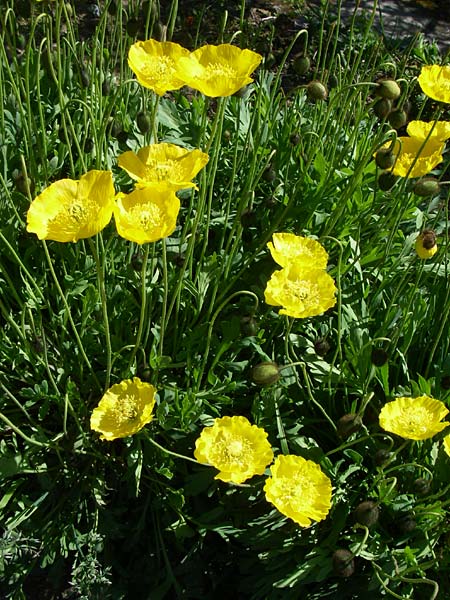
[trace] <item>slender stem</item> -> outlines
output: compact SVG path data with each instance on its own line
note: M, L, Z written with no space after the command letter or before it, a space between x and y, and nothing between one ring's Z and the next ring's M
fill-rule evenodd
M73 320L69 306L54 269L53 264L45 241L44 239L43 245L49 268L60 297L64 305L68 320L70 324L82 357L91 373L95 382L101 391L101 386L91 364L91 363L85 352L83 344Z
M182 459L187 461L192 462L198 465L203 465L203 463L201 463L195 459L176 453L165 448L155 441L152 437L148 436L147 435L147 440L156 447L164 453L174 457ZM205 465L203 466L207 466L209 465Z
M110 382L112 363L112 353L107 304L104 273L105 269L105 258L103 253L103 264L100 258L96 246L92 240L92 238L88 238L88 240L96 265L98 285L101 299L106 342L106 356L107 362L104 392L110 387Z
M140 317L136 339L131 356L129 362L128 366L128 370L132 369L131 368L139 348L141 341L143 332L146 313L147 304L146 281L146 273L148 261L150 245L146 243L143 259L141 273L141 304Z

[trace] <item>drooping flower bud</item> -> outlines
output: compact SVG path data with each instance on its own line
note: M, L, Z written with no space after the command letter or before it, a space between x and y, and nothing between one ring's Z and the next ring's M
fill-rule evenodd
M382 79L377 81L377 87L374 93L378 96L392 100L395 100L400 97L401 93L401 89L396 81L392 79Z
M349 551L345 549L337 549L333 554L332 558L333 568L334 573L338 576L343 578L350 577L354 572L355 568L354 559L354 555Z
M280 371L278 365L274 362L269 361L265 361L255 366L251 371L251 378L254 383L260 386L267 386L271 385L279 380L280 376Z
M326 100L328 95L328 91L325 85L321 82L317 80L313 80L306 86L308 98L312 101L322 101Z
M379 511L378 504L374 501L369 500L360 503L356 508L353 513L353 515L355 522L365 526L370 527L374 525L378 522L379 516Z
M440 191L440 184L438 180L429 176L428 178L424 178L416 182L413 187L413 190L415 194L422 197L433 196L438 195Z
M375 161L378 167L385 169L390 169L395 163L396 158L391 149L389 148L380 148L377 152L375 156Z
M361 417L353 413L349 413L341 417L337 422L337 432L339 436L343 439L345 439L360 429L362 425L362 421Z

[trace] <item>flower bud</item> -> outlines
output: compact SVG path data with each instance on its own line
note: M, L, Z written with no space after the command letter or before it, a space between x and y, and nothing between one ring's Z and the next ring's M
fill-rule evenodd
M320 338L315 341L314 346L315 351L318 356L323 357L330 351L330 345L326 338Z
M381 173L378 179L378 187L383 191L389 191L395 184L398 178L394 175L391 173L386 171L386 172Z
M309 100L314 101L323 101L327 99L328 93L326 86L319 81L315 80L311 82L306 86L307 94Z
M296 146L300 143L301 139L301 138L298 132L295 132L291 134L289 139L292 146Z
M423 478L418 478L414 481L413 485L413 489L415 494L422 496L424 496L428 494L430 490L431 486L431 480Z
M380 148L377 152L375 156L375 161L378 167L384 169L388 169L392 168L395 163L396 158L391 149L389 148Z
M362 425L362 421L361 417L353 413L349 413L341 417L337 422L337 432L339 436L343 439L345 439L360 429Z
M418 235L415 244L415 249L419 258L424 259L431 258L437 252L436 235L434 231L430 229L426 229Z
M391 456L391 452L385 449L378 449L375 454L373 458L374 462L376 466L381 466L387 462L389 460Z
M299 76L303 76L309 71L311 64L310 59L306 56L299 56L294 59L293 66L295 71Z
M371 361L373 365L377 367L381 367L386 363L388 359L388 355L386 351L381 348L373 348L371 354Z
M417 523L411 514L407 513L400 516L396 520L395 524L397 531L401 534L408 534L415 530L417 526Z
M387 99L394 100L400 97L401 93L401 89L396 81L392 79L382 79L377 82L377 87L375 91L376 95Z
M345 578L351 576L354 572L355 568L354 561L354 555L350 551L343 549L337 549L333 554L332 558L333 570L335 575Z
M395 129L399 129L405 126L408 120L407 113L401 109L397 109L392 111L389 115L388 120L390 125Z
M109 79L105 79L102 84L101 91L103 96L107 96L110 94L111 90L111 84Z
M257 224L257 214L255 210L251 208L245 208L242 212L240 217L240 221L243 228L246 228L254 226Z
M377 117L381 118L379 119L384 119L388 116L392 109L392 101L386 98L380 98L382 99L378 100L374 107L374 111Z
M241 334L247 337L255 336L257 334L259 327L257 322L255 318L251 315L247 315L240 318L240 328Z
M137 35L139 28L139 22L136 18L127 19L126 28L127 33L130 37L134 37Z
M279 380L280 374L278 365L274 362L269 361L265 361L255 366L251 371L251 378L254 383L260 386L267 386L271 385Z
M365 526L370 527L374 525L378 522L379 516L379 510L378 505L376 502L369 500L360 503L356 508L353 513L353 515L355 522Z
M265 181L269 182L273 182L276 178L276 172L272 167L271 165L268 165L264 172L262 176Z
M139 112L137 115L136 120L138 128L141 133L145 133L149 131L151 127L151 119L149 114L145 112Z
M434 196L439 194L440 190L440 184L438 180L434 178L430 177L428 178L424 178L416 182L413 187L413 190L416 195L424 197L429 196Z

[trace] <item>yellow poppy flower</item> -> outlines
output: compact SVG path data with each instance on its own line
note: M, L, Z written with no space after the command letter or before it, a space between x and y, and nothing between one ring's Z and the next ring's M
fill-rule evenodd
M157 241L170 235L176 227L176 221L180 207L180 202L172 188L159 184L153 184L141 189L137 189L129 194L118 193L114 213L117 230L120 236L128 240L141 244Z
M196 185L191 181L207 163L209 159L208 155L197 149L191 150L169 143L160 143L144 147L138 150L137 154L129 150L118 157L118 165L126 171L133 179L137 180L136 187L143 187L149 183L169 183L175 190L193 187L198 190Z
M425 395L416 398L404 397L399 397L392 401L384 405L380 412L379 421L381 428L387 431L398 435L406 439L418 440L422 440L430 438L447 427L449 423L440 421L450 412L445 405L440 401Z
M426 229L421 233L418 236L415 243L415 249L418 256L422 259L426 259L430 258L435 255L438 249L436 242L436 236L433 230Z
M396 158L395 163L391 171L396 176L412 178L424 176L434 169L439 164L443 161L442 153L444 149L444 142L438 139L431 138L426 141L422 138L410 137L399 137L396 142L393 151ZM382 148L389 148L391 144L386 144Z
M180 58L177 63L177 72L179 77L184 80L186 84L207 96L214 97L230 96L254 80L250 76L262 61L262 56L248 49L242 50L229 44L207 45L194 51L187 57Z
M100 439L110 441L119 438L123 438L134 434L141 430L144 426L152 420L155 403L156 388L151 384L143 382L136 377L114 385L108 389L101 399L97 407L93 410L90 421L91 429L101 433Z
M430 65L422 67L418 80L420 86L423 92L429 97L435 100L446 103L450 103L450 66Z
M273 259L282 267L286 267L295 262L297 265L311 269L325 269L327 265L328 255L322 245L317 241L290 233L274 233L272 241L267 244Z
M37 234L39 239L53 240L60 242L75 242L81 239L88 238L100 232L110 221L113 213L115 193L111 171L103 171L93 170L81 176L80 180L62 179L52 184L33 200L27 214L27 231Z
M450 122L446 121L438 121L426 122L418 120L414 120L409 122L407 129L408 136L419 138L423 140L426 139L435 139L440 141L444 141L450 138Z
M267 478L264 488L267 501L271 503L283 514L303 527L309 527L313 521L321 521L326 517L331 507L332 486L329 478L321 471L320 466L312 461L293 455L279 455L271 468L271 477Z
M336 301L335 294L336 288L332 277L322 269L305 269L300 265L294 264L281 270L275 271L267 284L265 292L265 302L270 305L283 307L279 312L295 318L304 318L319 315L335 305Z
M189 51L178 44L171 42L160 42L153 39L145 41L138 41L130 47L128 57L128 64L130 68L135 74L139 83L145 87L150 89L160 96L163 96L167 91L181 88L185 83L183 79L177 74L176 65L179 58L189 56Z
M242 416L225 417L214 419L214 425L204 428L200 436L196 441L194 455L199 462L210 464L220 471L214 478L227 482L241 483L255 475L263 475L265 468L273 461L273 453L267 438L267 434L263 429L251 424L248 419Z

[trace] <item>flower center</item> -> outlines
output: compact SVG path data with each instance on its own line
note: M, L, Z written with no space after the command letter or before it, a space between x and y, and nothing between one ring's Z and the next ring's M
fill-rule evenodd
M145 66L144 71L144 76L150 78L148 79L157 80L168 75L173 71L174 67L174 62L171 58L164 56L158 57L147 57Z
M183 174L179 164L177 161L168 159L165 163L155 161L145 169L145 179L149 181L166 181L170 180L178 182L183 180Z
M313 296L318 294L318 286L315 284L307 280L286 280L285 285L287 294L295 301L303 303Z
M226 79L232 79L236 77L236 70L230 65L218 62L209 64L206 68L207 80Z
M130 214L133 220L138 224L141 229L148 230L157 227L161 223L162 217L162 211L157 205L153 203L147 204L139 204L135 206L130 209Z
M434 420L433 415L424 407L417 406L413 411L403 413L398 417L398 421L401 427L408 432L415 433L424 432L428 430L428 424Z
M78 225L85 223L87 221L92 208L92 202L86 199L82 199L84 201L76 200L70 204L67 208L67 215L70 221Z

